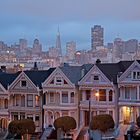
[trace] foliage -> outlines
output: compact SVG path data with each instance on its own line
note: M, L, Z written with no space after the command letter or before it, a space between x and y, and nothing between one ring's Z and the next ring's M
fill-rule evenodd
M114 128L114 121L111 115L105 114L100 115L94 116L92 121L91 122L91 129L96 130L97 129L103 132L105 132L109 129Z
M140 116L139 116L136 121L137 122L137 126L140 127Z
M63 116L65 117L61 117L59 118L54 121L54 126L56 129L61 128L65 133L70 130L73 129L77 128L76 127L76 122L74 118L69 116Z
M29 119L24 119L22 120L15 120L11 122L10 123L8 127L8 131L13 134L23 135L28 133L29 134L36 132L35 131L35 125L33 121Z

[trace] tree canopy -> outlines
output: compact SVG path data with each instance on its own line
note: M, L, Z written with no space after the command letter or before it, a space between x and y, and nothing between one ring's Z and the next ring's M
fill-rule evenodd
M8 131L13 134L23 135L28 133L29 134L36 132L35 131L35 125L33 121L29 119L24 119L22 120L15 120L11 122L10 123L8 127Z
M111 115L105 114L100 115L94 116L91 122L91 129L96 130L97 129L103 132L105 132L109 129L114 128L114 121Z
M73 129L77 128L76 127L76 122L74 118L69 116L62 116L64 117L60 117L54 121L54 126L56 129L61 128L65 133L70 130Z

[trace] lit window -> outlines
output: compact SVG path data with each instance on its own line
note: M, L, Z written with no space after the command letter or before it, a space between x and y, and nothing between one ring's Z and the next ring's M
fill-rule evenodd
M99 93L100 97L99 95L99 101L106 101L106 89L99 89Z
M39 105L39 96L37 94L35 97L35 106L38 107Z

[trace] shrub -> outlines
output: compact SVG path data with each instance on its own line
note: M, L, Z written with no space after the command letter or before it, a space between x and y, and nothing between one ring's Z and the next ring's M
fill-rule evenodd
M101 115L94 116L91 122L91 129L96 130L97 129L103 132L105 132L109 129L114 128L114 121L111 115L105 114Z
M69 116L63 116L65 117L61 117L59 118L54 121L54 126L56 129L61 128L65 133L70 130L73 129L77 128L76 127L76 122L74 118Z

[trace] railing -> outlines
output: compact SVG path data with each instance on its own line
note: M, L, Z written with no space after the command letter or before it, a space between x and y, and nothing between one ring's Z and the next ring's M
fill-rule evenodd
M107 105L107 106L110 105L115 105L115 102L103 101L91 101L91 108L92 106L96 106ZM88 106L89 104L89 100L85 100L87 101L80 101L80 105Z

